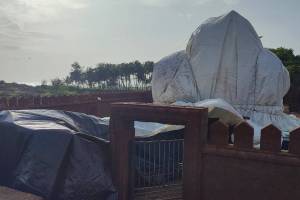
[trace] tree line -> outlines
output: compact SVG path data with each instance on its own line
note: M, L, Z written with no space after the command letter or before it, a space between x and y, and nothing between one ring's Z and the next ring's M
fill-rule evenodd
M81 66L78 62L74 62L71 66L71 70L68 76L63 80L57 78L50 81L53 86L63 85L74 86L86 88L112 89L120 89L141 88L145 88L150 87L152 76L153 67L154 63L151 61L147 61L143 63L136 61L133 62L117 64L105 63L100 63L95 67L87 67Z

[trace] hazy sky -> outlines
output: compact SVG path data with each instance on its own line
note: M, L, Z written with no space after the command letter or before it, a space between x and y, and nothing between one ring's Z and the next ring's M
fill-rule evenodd
M294 0L154 0L0 0L0 80L11 82L39 83L44 79L49 80L56 77L62 78L69 72L71 64L76 61L85 66L93 66L100 62L120 63L136 60L144 61L148 60L157 61L161 58L175 51L184 49L192 32L207 18L221 15L231 10L236 10L250 21L258 33L263 36L262 40L265 47L277 47L282 46L294 49L296 54L300 54L300 0Z

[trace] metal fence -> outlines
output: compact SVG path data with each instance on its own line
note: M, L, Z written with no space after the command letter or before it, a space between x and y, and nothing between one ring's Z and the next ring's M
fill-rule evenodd
M134 150L134 159L133 159L135 170L134 183L136 188L150 187L157 186L162 186L167 185L176 184L180 183L182 179L183 159L183 153L184 143L183 139L176 139L174 140L165 140L143 141L135 141Z

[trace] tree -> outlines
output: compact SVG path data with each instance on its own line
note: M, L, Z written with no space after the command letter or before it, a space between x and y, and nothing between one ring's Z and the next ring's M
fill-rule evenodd
M289 72L290 76L291 84L292 87L299 87L300 83L300 55L294 55L294 53L293 49L288 49L282 47L274 49L269 49L278 56L286 67Z
M51 85L55 87L58 87L63 85L63 81L61 79L57 78L51 80Z
M145 81L147 85L148 84L150 83L152 79L152 75L154 64L154 62L150 61L148 61L144 63L144 67L146 79Z
M46 80L42 80L41 82L41 86L46 86L47 85L47 81Z
M293 49L288 49L281 47L274 49L269 49L278 56L285 66L294 65L296 60L296 55L295 57Z
M72 80L71 80L70 76L67 76L64 81L64 83L68 85L72 84Z
M74 62L71 66L72 70L71 68L70 77L70 81L76 83L78 86L83 83L82 76L82 70L83 70L81 66L80 66L78 62Z
M85 76L84 76L90 88L93 88L97 81L97 76L96 76L97 74L95 72L96 70L92 68L89 67L84 73L85 73Z

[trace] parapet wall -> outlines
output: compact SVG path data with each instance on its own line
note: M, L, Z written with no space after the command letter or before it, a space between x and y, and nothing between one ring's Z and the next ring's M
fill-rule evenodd
M290 138L288 150L281 150L281 131L272 125L265 126L261 131L260 148L253 148L253 129L248 123L244 122L234 127L233 132L234 139L233 144L229 144L229 131L227 126L221 122L217 121L209 126L209 138L208 143L202 151L203 158L201 172L204 175L201 177L202 189L201 199L217 199L248 200L257 199L261 200L270 199L300 199L300 187L299 183L300 177L300 128L296 129L290 133Z
M132 91L120 91L118 92L102 92L91 94L80 95L64 96L55 96L43 97L39 96L31 97L22 97L4 98L0 98L0 110L9 110L32 109L54 109L72 111L77 112L81 112L98 116L110 116L110 103L119 102L152 102L152 98L151 91L138 91L140 92Z

